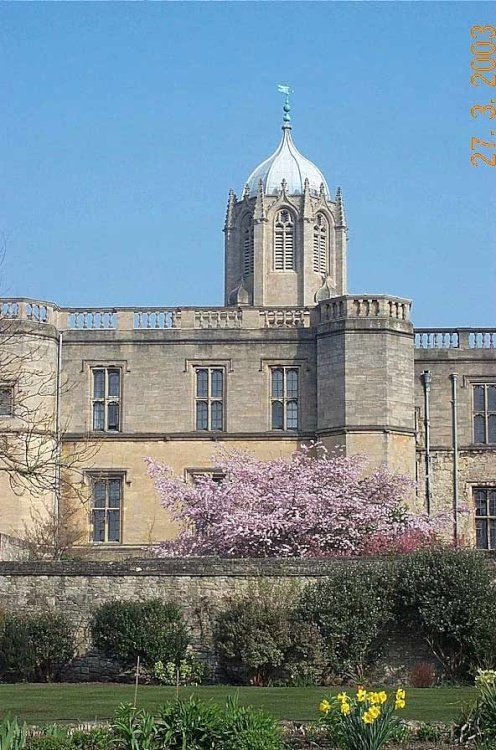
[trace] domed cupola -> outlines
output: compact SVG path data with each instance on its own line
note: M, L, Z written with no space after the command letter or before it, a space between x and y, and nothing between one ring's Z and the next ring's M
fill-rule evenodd
M284 109L284 122L282 128L283 134L279 145L275 152L258 166L250 175L246 183L246 191L250 197L257 195L261 181L264 193L268 195L277 195L281 188L281 183L285 181L287 193L291 195L303 195L306 181L308 179L310 194L314 196L320 195L322 186L326 198L330 199L330 192L326 181L321 171L298 151L292 138L289 110L289 104L287 100Z
M281 307L312 306L327 298L346 294L346 226L341 192L332 198L324 176L315 165L299 153L292 139L290 119L289 87L280 85L278 90L285 95L282 139L275 153L259 165L251 174L240 197L230 190L225 223L225 305L230 306Z

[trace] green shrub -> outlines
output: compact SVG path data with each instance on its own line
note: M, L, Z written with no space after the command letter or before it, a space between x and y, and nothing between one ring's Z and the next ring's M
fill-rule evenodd
M330 672L340 676L361 678L366 668L372 664L380 653L389 627L393 622L394 604L393 600L394 576L391 566L383 563L379 565L347 562L335 566L322 582L307 587L303 592L297 608L297 615L300 620L317 626L325 642L326 651Z
M48 725L42 729L40 733L28 735L25 750L110 750L114 745L113 738L108 727L97 727L86 730L70 730L68 726L52 725ZM1 750L4 748L0 746Z
M185 658L189 637L181 608L173 603L165 603L159 600L150 600L144 602L116 601L105 603L98 608L92 617L91 630L94 645L107 655L116 659L129 666L135 664L138 656L144 665L151 669L157 661L172 662L177 665Z
M156 748L170 748L170 750L228 750L282 750L283 746L280 730L276 721L263 712L247 707L240 707L236 700L229 699L224 708L192 697L187 701L177 700L166 705L160 710L156 740Z
M219 706L192 697L187 701L177 700L164 705L159 713L158 747L173 750L198 750L220 748L223 737L223 712Z
M435 743L439 743L443 741L448 741L450 732L448 727L443 725L428 723L430 722L421 722L416 728L414 734L415 737L418 741Z
M494 622L496 615L496 594L489 565L484 557L476 551L443 549L434 549L417 552L403 558L399 563L397 596L398 604L398 615L406 630L413 634L422 636L435 656L442 664L449 677L465 677L495 654Z
M270 716L264 712L247 707L239 706L237 699L229 698L224 711L224 730L225 736L222 746L222 750L282 750L283 745L281 731L278 723Z
M72 627L65 618L57 614L49 612L27 616L6 615L0 635L0 672L6 679L17 679L36 682L51 682L59 677L64 667L68 664L75 654L75 637Z
M213 631L214 645L221 666L231 680L238 682L256 685L281 684L311 684L320 681L324 665L323 646L321 637L315 625L295 621L291 610L264 597L243 597L230 602L227 608L216 616Z
M173 662L167 662L164 664L161 660L155 663L153 669L153 675L161 684L168 685L197 685L201 683L204 678L206 670L204 664L191 654L188 654L186 658L180 661L179 666Z
M114 746L110 730L106 727L101 726L86 730L75 730L70 734L71 743L73 750L107 750Z
M40 735L29 737L26 746L26 750L72 750L73 746L71 740L72 738L66 735Z

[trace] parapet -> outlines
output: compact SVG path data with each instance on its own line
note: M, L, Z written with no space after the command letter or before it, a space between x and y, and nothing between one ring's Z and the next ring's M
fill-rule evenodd
M373 295L365 296L348 295L334 298L323 301L320 305L320 322L323 323L347 319L390 319L410 322L411 301L402 298L385 295Z
M367 320L411 321L411 300L387 295L346 295L325 300L315 307L127 307L112 308L106 307L86 308L72 307L64 308L50 302L25 298L0 298L0 319L25 321L42 326L54 326L59 332L74 331L117 331L239 329L284 329L307 328L348 319ZM415 328L415 348L427 350L453 350L496 349L496 328L475 328L460 327L456 328Z
M474 350L479 349L492 350L496 349L496 328L464 328L430 328L432 329L420 328L415 330L415 348L422 350Z
M182 329L240 329L309 328L319 320L316 308L298 307L270 307L254 308L238 307L133 307L111 308L106 307L90 308L63 308L49 302L24 298L0 300L1 317L5 319L27 321L41 325L52 325L60 331L136 331Z

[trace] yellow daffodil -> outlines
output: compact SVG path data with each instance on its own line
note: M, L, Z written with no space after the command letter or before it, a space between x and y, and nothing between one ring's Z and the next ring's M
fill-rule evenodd
M348 701L348 697L345 691L337 695L337 700L341 702L346 702Z
M381 712L380 708L376 705L372 706L371 706L368 712L370 715L374 720L378 718Z
M398 688L396 692L396 700L405 700L406 694L404 689Z
M349 714L351 709L349 703L343 701L341 704L340 710L342 714L346 716L347 715Z
M357 692L356 696L357 702L361 702L365 701L367 696L367 692L361 687L360 686Z
M362 721L366 724L371 724L373 723L375 719L371 716L370 711L366 711L362 716Z
M319 710L324 713L328 713L331 708L331 705L327 699L323 699L319 705Z
M378 694L379 702L382 704L386 702L387 698L387 693L384 691L380 691Z
M396 710L405 708L406 703L404 699L396 699L395 704L395 708Z
M379 693L375 692L369 692L366 697L369 702L374 705L375 704L380 703Z

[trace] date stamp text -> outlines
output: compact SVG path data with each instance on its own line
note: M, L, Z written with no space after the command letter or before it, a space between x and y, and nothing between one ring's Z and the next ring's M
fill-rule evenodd
M496 73L490 73L496 69L496 27L491 25L475 25L470 30L472 41L470 48L473 58L470 64L473 72L470 78L471 86L487 86L496 88ZM491 149L496 149L496 142L471 137L471 152L470 160L473 166L478 166L480 162L496 168L496 152L491 152ZM476 104L471 107L471 114L473 118L482 118L486 117L490 120L496 119L496 98L491 98L487 104ZM496 130L491 130L489 135L496 136ZM487 154L483 153L481 149L489 149Z

